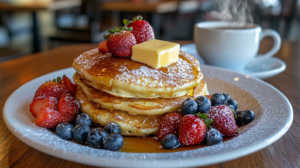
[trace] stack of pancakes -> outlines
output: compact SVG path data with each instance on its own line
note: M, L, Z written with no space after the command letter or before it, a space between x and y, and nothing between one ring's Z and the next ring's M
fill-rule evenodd
M157 133L160 124L160 120L163 114L176 111L180 112L180 108L182 101L186 99L208 94L207 88L201 72L198 60L191 56L181 51L179 53L179 61L168 66L159 69L155 69L142 63L136 62L128 58L113 57L110 53L103 54L98 52L98 49L93 49L82 54L73 61L73 68L77 71L74 75L74 81L79 86L76 93L77 100L79 99L81 106L81 111L88 114L94 122L98 123L104 126L109 123L114 122L120 126L122 135L135 136L143 136Z

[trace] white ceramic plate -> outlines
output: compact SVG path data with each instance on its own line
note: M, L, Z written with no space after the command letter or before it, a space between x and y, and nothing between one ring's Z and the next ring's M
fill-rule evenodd
M239 72L249 76L256 77L261 79L265 79L276 75L282 72L286 69L286 65L284 61L283 61L278 58L277 58L272 57L265 60L258 62L251 63L241 72ZM181 46L181 50L188 53L198 59L201 64L202 64L206 63L204 61L198 53L196 47L194 43L190 44L189 44Z
M247 76L223 69L202 65L201 68L204 74L209 89L211 93L218 92L225 93L229 93L233 99L237 100L240 110L252 109L256 115L256 120L245 127L240 131L238 136L222 144L182 152L168 153L130 153L114 152L96 149L80 145L67 141L61 139L48 130L37 126L31 122L34 120L29 111L29 104L31 103L35 90L45 81L65 74L71 78L75 71L71 68L65 69L44 75L25 84L19 88L8 98L3 110L3 117L6 124L9 129L15 136L28 145L40 151L59 158L88 165L110 167L178 167L201 166L209 165L227 161L242 157L257 151L273 143L285 134L291 125L293 118L292 108L290 103L285 96L272 86L260 80Z

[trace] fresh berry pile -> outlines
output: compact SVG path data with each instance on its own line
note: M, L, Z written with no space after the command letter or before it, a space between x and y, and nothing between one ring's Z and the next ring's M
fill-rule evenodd
M120 134L120 128L117 124L113 123L109 123L103 128L95 126L92 121L90 117L86 114L82 113L77 115L75 122L75 127L73 124L65 122L58 124L56 128L56 135L63 139L67 140L71 140L74 139L77 143L85 145L88 145L89 147L101 149L105 149L113 151L119 151L122 147L124 143L123 137Z
M107 41L103 41L98 44L98 48L99 52L104 53L112 53L113 56L120 57L126 57L131 56L132 52L132 46L155 38L154 32L152 27L147 21L143 20L142 16L135 16L132 21L127 20L125 19L123 20L124 24L124 27L114 28L110 30L108 35L104 35L105 40Z
M210 95L197 97L195 100L189 98L183 101L181 105L181 111L183 115L179 113L173 112L165 114L162 119L157 138L165 149L175 149L181 146L185 146L201 144L213 145L218 144L223 142L223 137L228 137L237 136L238 132L238 126L244 126L252 122L255 118L254 112L250 110L242 111L237 111L238 105L236 101L232 99L229 94L224 94L217 93Z
M79 114L80 110L80 106L79 102L75 97L77 85L73 84L69 78L64 76L61 80L60 76L52 81L48 81L42 84L37 90L30 106L30 111L32 115L36 118L35 123L38 126L50 129L55 131L57 136L65 140L73 140L78 143L90 146L90 147L104 149L115 151L119 151L123 145L124 141L122 136L120 135L121 131L119 126L114 123L110 123L103 128L96 124L92 122L91 118L87 114L83 113Z
M77 86L72 83L69 78L64 76L62 80L60 77L52 81L48 81L42 84L37 90L35 94L32 102L30 105L30 111L32 115L36 118L35 124L39 126L46 128L55 128L59 123L66 122L74 122L75 118L79 111L80 107L79 101L75 97L75 93Z

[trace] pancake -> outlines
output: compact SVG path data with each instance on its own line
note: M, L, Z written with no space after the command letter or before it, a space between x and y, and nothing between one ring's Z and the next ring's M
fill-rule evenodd
M73 77L75 83L80 86L87 97L90 101L98 104L102 107L111 110L109 111L118 110L122 110L134 115L140 114L141 115L159 115L163 114L167 112L177 111L180 109L182 101L188 98L192 98L192 96L188 95L183 96L175 98L157 98L153 99L131 98L122 98L114 96L102 91L100 91L86 84L81 80L79 75L76 72ZM207 88L205 81L201 80L200 84L198 85L194 91L194 97L196 97L209 94Z
M131 98L167 98L185 96L183 95L191 94L198 85L203 77L202 73L200 71L200 66L198 60L192 56L182 51L179 52L179 61L168 66L157 69L150 67L145 64L133 61L129 58L114 57L109 53L103 54L98 52L98 49L93 49L82 54L75 59L73 63L73 67L80 75L81 79L84 79L86 83L97 89L118 97Z
M93 121L102 125L103 126L107 125L109 123L113 122L119 125L121 129L121 133L122 135L133 136L144 136L152 134L155 134L158 130L160 123L161 115L157 116L134 115L131 115L126 112L122 111L115 110L114 112L111 112L107 109L101 108L98 104L92 103L88 100L86 96L80 86L77 89L76 93L76 97L79 101L81 105L81 111L88 114L92 119Z

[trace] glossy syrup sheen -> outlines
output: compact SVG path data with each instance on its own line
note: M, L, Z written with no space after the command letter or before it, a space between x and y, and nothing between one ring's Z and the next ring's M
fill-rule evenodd
M129 58L115 57L111 56L111 54L101 54L97 51L92 50L83 54L75 59L75 63L76 67L82 70L83 69L92 76L94 81L101 81L101 83L105 82L103 88L107 90L112 90L112 82L117 79L127 83L130 83L134 85L140 85L138 80L140 77L150 79L154 81L159 81L165 85L162 86L153 86L153 88L166 87L171 88L183 85L189 83L193 81L197 81L202 75L199 71L199 64L197 60L193 57L181 51L179 55L180 60L166 67L163 67L159 69L155 69L146 65L145 64L133 61ZM139 68L144 67L144 70ZM182 75L184 72L185 76Z
M160 142L156 141L153 136L142 138L135 137L131 137L123 136L124 142L124 144L122 148L121 147L121 152L140 153L161 153L176 152L190 150L201 148L206 146L208 145L201 144L203 145L184 146L182 146L176 149L171 150L163 149L163 148ZM229 140L235 137L227 137L229 138L224 138L223 141L225 143Z

